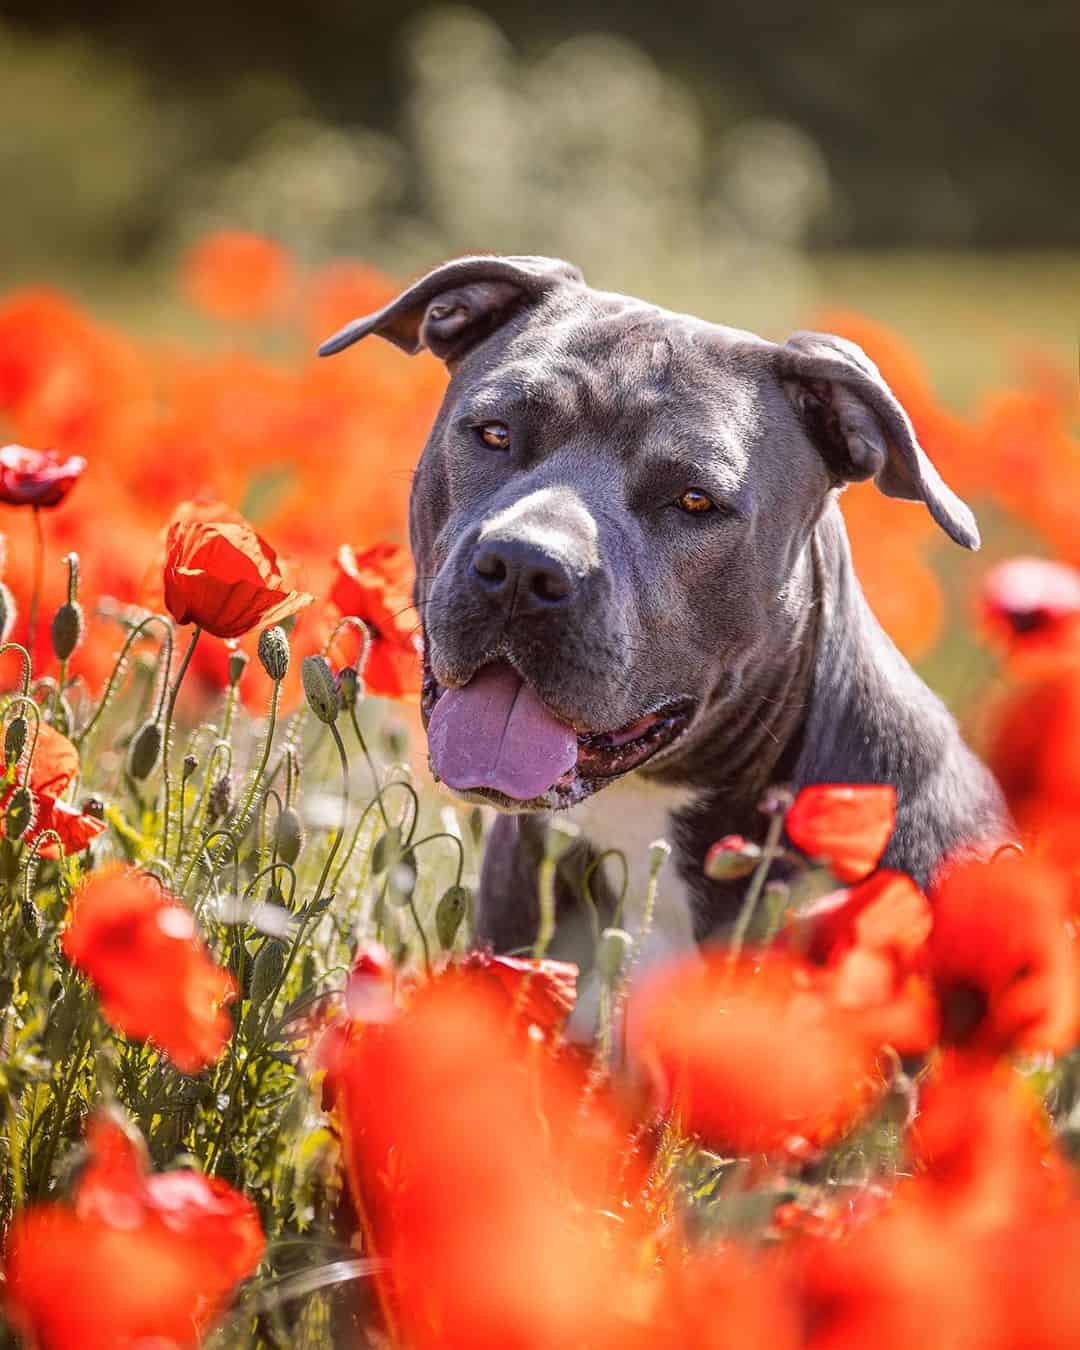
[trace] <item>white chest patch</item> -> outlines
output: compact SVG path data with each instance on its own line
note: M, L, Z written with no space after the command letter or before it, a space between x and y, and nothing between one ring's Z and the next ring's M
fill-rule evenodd
M630 774L566 812L565 817L577 825L596 854L617 849L627 858L627 884L621 924L636 940L643 921L649 878L649 848L654 840L664 839L673 844L671 817L692 800L691 792L656 785ZM650 965L694 949L693 914L689 895L671 857L661 869L653 920L640 948L634 972L638 978ZM595 980L591 977L579 991L579 1003L571 1024L571 1034L587 1038L594 1026L597 1002ZM605 879L616 896L622 884L622 868L617 858L604 863Z

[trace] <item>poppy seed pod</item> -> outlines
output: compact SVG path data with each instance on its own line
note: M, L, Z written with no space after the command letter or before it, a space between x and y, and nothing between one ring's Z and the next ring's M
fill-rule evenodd
M287 635L281 625L274 625L263 630L259 637L257 649L259 659L268 676L277 684L285 678L288 671L290 662L290 653Z
M161 752L163 736L161 727L157 721L147 721L136 734L131 743L128 761L128 770L132 778L138 781L147 777L157 764Z
M82 607L77 601L69 601L60 606L54 615L51 626L51 637L54 653L59 660L67 660L80 644L84 631L84 617Z
M297 810L292 807L285 807L278 816L276 831L276 845L279 858L290 866L296 862L304 843L304 829L302 820Z
M228 678L230 686L235 687L241 679L250 659L244 650L238 649L230 654L228 665Z
M459 884L450 886L444 893L438 902L435 918L436 931L440 944L444 950L449 950L452 946L462 922L468 910L470 897L467 888Z
M10 636L15 624L17 616L17 611L13 595L5 583L0 582L0 643L6 642Z
M326 658L321 655L312 655L303 659L301 670L303 688L309 705L319 720L329 725L335 722L341 709L333 674Z
M208 799L208 809L211 819L215 821L225 817L231 809L233 797L233 785L231 775L224 773L212 785Z
M254 960L250 990L250 1001L254 1007L260 1007L275 994L283 974L289 945L279 939L269 937Z
M596 966L600 979L606 984L610 985L615 983L633 947L633 938L625 929L609 927L602 932L596 953Z
M9 768L18 763L25 747L28 733L28 724L26 718L21 715L16 715L8 725L5 733L4 748L4 765Z
M5 813L4 828L6 836L11 840L20 840L33 825L36 813L34 797L25 785L16 789L9 802Z
M356 706L363 692L363 686L357 669L352 666L346 666L341 670L336 678L336 684L338 692L340 705L344 710L349 710Z

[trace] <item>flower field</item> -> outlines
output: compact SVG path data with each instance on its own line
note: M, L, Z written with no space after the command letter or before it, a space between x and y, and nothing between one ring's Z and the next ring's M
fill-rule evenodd
M164 1350L168 1347L622 1348L1031 1350L1080 1344L1080 1175L1080 529L1080 407L1074 374L1031 352L966 414L943 406L916 354L891 332L855 312L811 316L866 347L903 403L942 474L981 513L987 558L943 571L931 517L859 487L843 498L857 566L873 607L902 650L966 691L954 710L1002 780L1024 841L985 863L959 859L928 891L879 866L896 818L892 789L854 783L775 788L762 803L764 843L717 839L705 865L712 876L746 878L743 908L728 946L642 974L635 969L642 933L597 926L598 1047L566 1038L579 972L535 949L505 956L470 949L471 903L488 821L434 791L426 775L418 709L420 628L405 537L410 475L446 380L438 363L371 342L340 362L315 361L315 343L396 293L394 282L359 262L307 269L271 240L228 232L207 237L184 259L177 285L209 334L202 344L132 338L47 288L0 295L0 1194L0 1346L69 1350ZM539 871L548 904L567 831L554 823ZM648 842L650 887L660 884L669 848ZM794 870L790 884L767 881L778 856Z

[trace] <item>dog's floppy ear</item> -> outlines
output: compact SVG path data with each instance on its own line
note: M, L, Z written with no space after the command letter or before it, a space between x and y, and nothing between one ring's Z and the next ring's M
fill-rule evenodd
M319 356L331 356L374 332L412 355L425 348L452 365L526 304L534 303L560 284L584 285L582 273L570 263L542 257L470 256L445 264L424 276L381 310L351 322L319 347Z
M838 480L856 481L874 478L878 488L887 496L924 502L936 522L952 539L968 549L978 549L981 540L971 509L946 485L918 441L908 416L872 361L854 342L829 334L798 331L779 350L780 372L786 391L803 418L809 436Z

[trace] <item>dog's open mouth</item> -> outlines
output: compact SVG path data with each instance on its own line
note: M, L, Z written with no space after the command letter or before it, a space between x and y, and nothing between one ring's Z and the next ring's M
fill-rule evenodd
M676 741L690 722L694 705L687 699L672 700L618 729L583 733L556 717L526 682L507 664L486 665L461 689L443 689L427 670L421 706L427 726L431 765L434 775L457 793L484 799L513 810L566 807L584 798L609 781L639 767Z

